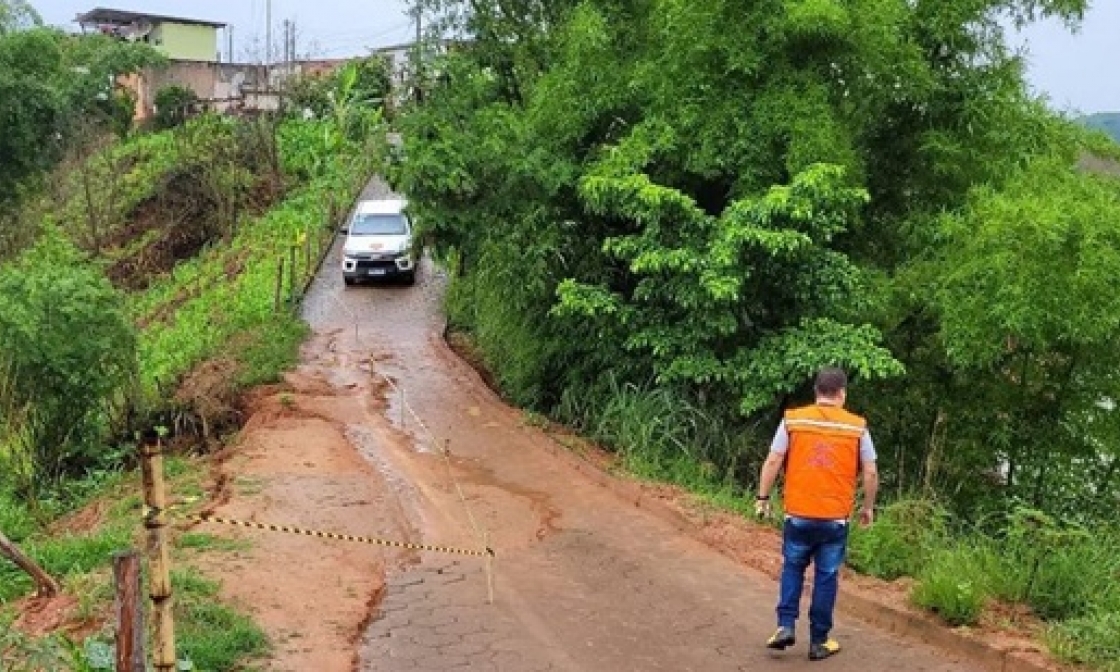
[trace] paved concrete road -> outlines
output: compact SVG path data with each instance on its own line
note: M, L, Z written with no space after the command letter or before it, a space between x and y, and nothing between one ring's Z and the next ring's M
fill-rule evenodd
M390 570L388 588L362 647L360 669L370 672L468 670L524 672L554 670L598 672L828 670L839 672L965 672L976 668L919 644L901 640L840 615L835 633L846 649L832 660L809 663L804 642L784 654L772 654L761 645L773 630L774 583L676 530L672 525L583 478L567 461L551 455L550 439L526 423L522 414L502 404L443 344L441 306L445 282L436 269L425 263L416 287L376 286L345 288L333 257L313 287L305 313L318 334L333 334L353 367L372 358L374 373L391 375L404 390L409 404L438 438L450 440L454 471L480 524L488 530L499 556L494 568L496 601L488 605L485 563L477 558L423 553ZM431 447L432 441L409 417L400 428L398 398L391 394L384 416L363 419L364 453L391 477L407 480L418 494L406 503L425 542L478 546L442 459Z

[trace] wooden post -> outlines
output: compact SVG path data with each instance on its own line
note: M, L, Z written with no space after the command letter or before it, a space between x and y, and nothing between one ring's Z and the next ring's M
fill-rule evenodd
M153 605L154 637L154 659L156 672L174 672L177 664L175 648L169 550L166 541L165 487L163 478L162 443L157 439L156 446L148 445L144 447L141 460L145 502L149 513L145 519L145 526L148 530L149 592Z
M284 269L284 261L283 257L280 257L278 263L278 272L275 286L274 301L274 312L279 312L281 301L281 296L283 287Z
M25 554L0 531L0 555L9 559L25 572L30 575L36 584L38 597L53 597L57 595L60 589L58 583L37 564Z
M116 594L115 602L116 624L116 672L146 672L146 659L144 646L145 636L141 590L140 556L135 550L114 554L113 566Z
M306 281L310 281L314 269L313 268L313 228L309 226L305 231L304 237L305 247L305 255Z
M296 244L292 244L289 248L289 259L290 263L289 276L289 300L293 308L297 297L297 254L298 248Z

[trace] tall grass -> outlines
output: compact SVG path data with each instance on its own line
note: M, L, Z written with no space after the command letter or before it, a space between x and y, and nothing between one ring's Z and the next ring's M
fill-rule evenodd
M1102 672L1120 672L1120 611L1113 609L1099 609L1090 614L1058 623L1046 631L1045 639L1051 651L1060 659L1071 663L1085 665Z
M752 433L736 430L720 422L681 395L667 389L618 382L614 376L607 376L597 390L566 389L554 412L556 416L617 453L628 470L640 476L674 483L714 499L735 510L746 510L748 503L744 498L744 472L753 473L766 448Z
M986 606L993 600L1025 606L1048 624L1046 640L1052 652L1060 658L1110 672L1120 671L1116 642L1120 640L1120 564L1120 532L1108 529L1088 530L1075 525L1065 525L1035 510L1019 509L1003 517L1000 525L987 520L981 525L960 525L936 502L913 498L888 505L873 528L852 530L849 560L854 569L890 580L908 575L917 579L910 596L914 603L935 613L952 626L977 624Z

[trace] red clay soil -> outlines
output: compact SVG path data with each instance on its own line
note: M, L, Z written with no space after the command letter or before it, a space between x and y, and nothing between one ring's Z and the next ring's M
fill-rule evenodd
M20 615L13 624L16 629L30 636L41 636L68 628L75 627L72 618L78 606L77 598L64 594L50 598L28 598L18 603L17 608Z
M348 425L381 407L380 396L354 382L335 386L326 380L336 358L328 349L306 353L301 368L287 377L287 385L261 390L248 403L249 419L235 444L215 458L212 479L213 500L206 510L220 517L282 524L331 532L399 538L409 533L409 523L392 496L393 486L352 446ZM221 577L223 598L249 612L274 643L267 670L346 670L354 666L358 640L364 632L382 594L387 557L378 547L286 534L252 531L203 523L198 527L222 536L251 539L250 550L229 554L209 554L198 561L207 576Z
M16 603L15 608L19 615L13 623L13 628L32 637L40 637L52 634L64 634L73 641L80 642L102 629L108 621L109 617L107 613L99 613L87 618L79 618L79 600L74 596L65 593L54 597L28 597Z
M545 430L556 441L559 448L576 455L594 471L596 480L642 506L670 519L681 529L746 566L759 571L777 581L781 573L780 532L773 528L752 523L735 514L715 509L679 487L660 483L641 482L621 474L623 470L616 456L570 432L567 428L550 423ZM982 643L989 648L1015 654L1018 662L1027 662L1039 669L1068 670L1073 668L1059 664L1049 656L1041 639L1046 625L1026 607L993 601L987 604L977 626L952 628L941 623L932 615L912 605L909 599L914 579L904 578L889 582L844 569L843 590L846 595L907 617L964 639ZM494 391L494 380L467 337L452 331L447 336L448 347L476 371L482 381ZM944 637L944 643L951 645L951 637Z

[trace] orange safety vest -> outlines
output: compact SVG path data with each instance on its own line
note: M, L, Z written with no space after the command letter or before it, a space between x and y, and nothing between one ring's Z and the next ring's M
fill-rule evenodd
M810 406L788 410L784 416L789 442L785 465L784 505L786 514L810 519L843 520L850 516L853 508L860 465L860 439L866 430L866 419L838 407L817 404Z

